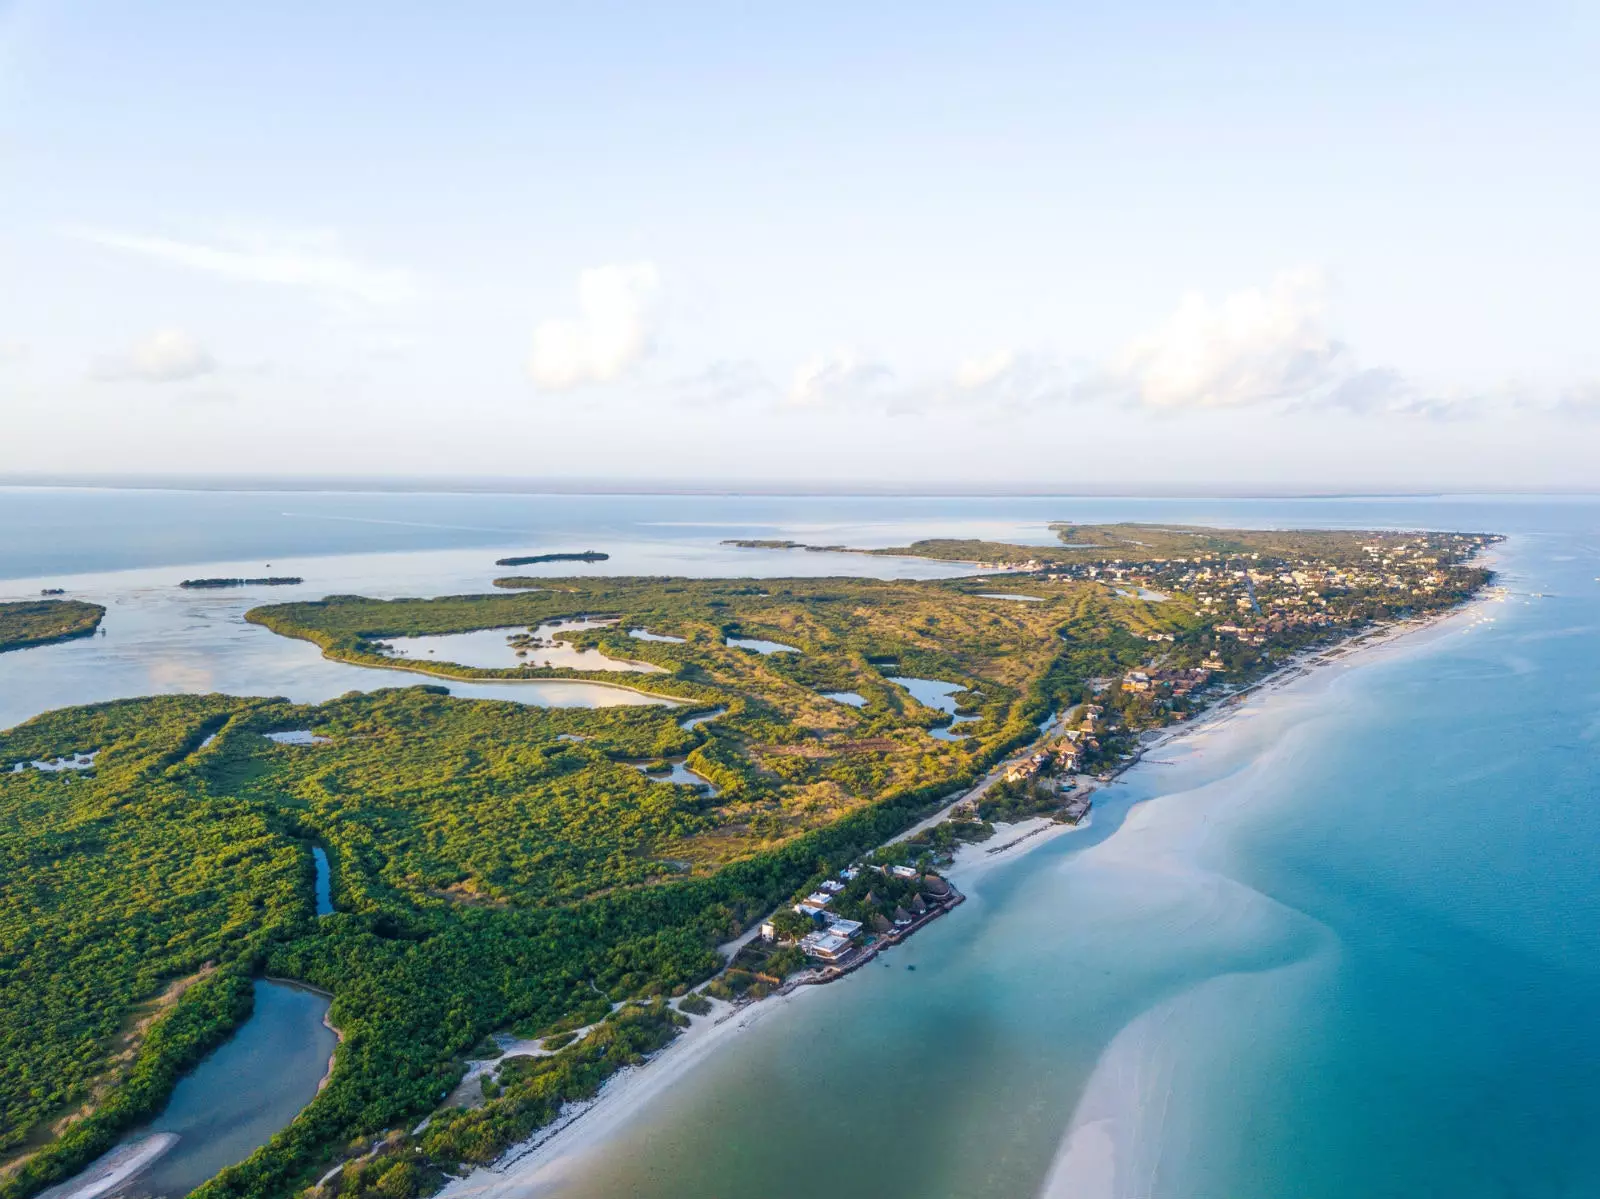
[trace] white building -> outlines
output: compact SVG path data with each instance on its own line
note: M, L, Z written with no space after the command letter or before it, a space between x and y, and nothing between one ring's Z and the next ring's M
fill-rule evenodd
M827 962L835 962L846 956L853 947L848 939L829 932L818 932L807 935L801 942L801 948L809 955Z

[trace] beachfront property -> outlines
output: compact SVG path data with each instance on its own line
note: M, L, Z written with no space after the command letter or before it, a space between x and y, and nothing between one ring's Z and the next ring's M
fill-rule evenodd
M830 932L820 931L808 935L800 941L800 947L808 955L829 963L836 963L845 958L853 951L854 945L849 939Z
M1027 781L1037 777L1048 761L1048 755L1040 752L1012 765L1005 774L1005 781L1010 782Z

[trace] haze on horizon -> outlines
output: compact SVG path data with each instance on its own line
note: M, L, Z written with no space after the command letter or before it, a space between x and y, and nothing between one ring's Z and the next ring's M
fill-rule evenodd
M885 481L1228 482L1588 487L1600 441L1600 367L1591 283L1600 271L1600 16L1582 5L1347 4L1291 13L1266 5L803 6L478 4L448 9L385 5L138 6L22 0L0 6L0 414L0 472Z

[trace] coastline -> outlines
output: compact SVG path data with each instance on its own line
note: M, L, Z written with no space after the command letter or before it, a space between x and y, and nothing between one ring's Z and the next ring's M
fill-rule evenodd
M556 1121L512 1148L494 1164L451 1181L438 1195L456 1199L522 1199L550 1193L585 1157L649 1108L651 1102L738 1032L784 1008L813 986L796 986L722 1013L723 1003L639 1066L627 1068L606 1081L594 1098L563 1113ZM1254 683L1218 699L1196 718L1166 727L1141 744L1135 756L1117 770L1109 781L1088 781L1078 794L1092 794L1122 781L1152 750L1165 748L1198 733L1215 731L1236 719L1249 700L1273 697L1309 679L1325 679L1327 668L1371 663L1379 650L1413 649L1428 644L1419 635L1439 632L1500 599L1501 593L1492 586L1463 604L1429 618L1412 618L1367 629L1331 645L1305 650ZM996 844L965 844L957 850L954 864L943 873L952 884L963 890L999 865L1010 863L1065 834L1094 826L1093 808L1076 826L1042 816L997 826ZM1004 772L1004 762L926 820L890 840L891 844L945 817L950 807L990 785ZM1049 734L1043 734L1008 759L1028 753Z

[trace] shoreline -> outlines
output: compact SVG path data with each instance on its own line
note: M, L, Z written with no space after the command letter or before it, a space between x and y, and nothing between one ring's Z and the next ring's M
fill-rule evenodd
M93 1199L125 1184L146 1170L175 1146L180 1138L174 1133L155 1133L142 1140L114 1147L68 1180L40 1192L36 1199Z
M563 1180L563 1162L572 1165L649 1108L649 1102L740 1030L795 1001L801 993L843 978L844 974L781 990L764 1000L734 1007L725 1015L709 1014L637 1067L628 1067L606 1081L592 1098L511 1148L492 1164L450 1181L437 1195L451 1199L532 1199ZM1369 628L1335 643L1301 651L1271 673L1229 695L1219 697L1195 718L1168 726L1140 746L1131 760L1118 768L1111 779L1091 781L1077 793L1085 796L1120 782L1151 750L1168 747L1196 732L1214 730L1235 718L1249 698L1272 696L1308 678L1326 676L1317 668L1371 662L1373 651L1413 644L1412 635L1437 631L1499 599L1501 593L1493 585L1461 605L1427 618L1411 618ZM999 865L1011 863L1062 835L1093 826L1093 806L1077 825L1042 816L995 826L1007 840L1002 845L968 844L957 849L954 863L943 873L952 886L965 887ZM1006 762L1029 752L1050 734L1042 733L933 815L885 843L892 844L946 817L949 809L1002 776Z
M386 669L464 684L515 687L530 684L554 684L592 686L631 692L650 698L661 706L676 707L693 706L697 701L626 684L566 676L517 678L461 676L429 670L421 667L361 659L355 660L322 650L322 659L352 666L374 669ZM291 637L290 639L316 644L308 638ZM288 636L269 629L276 636Z

